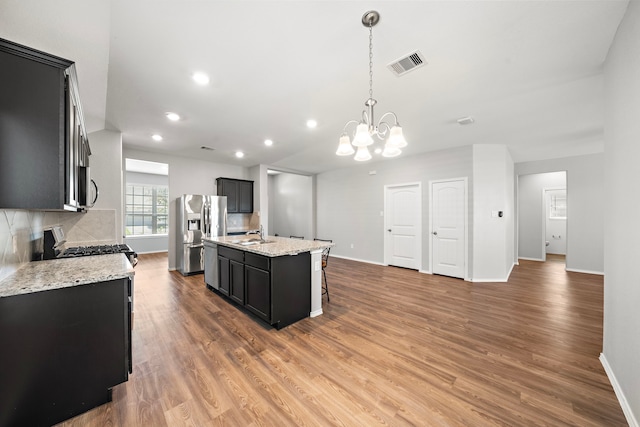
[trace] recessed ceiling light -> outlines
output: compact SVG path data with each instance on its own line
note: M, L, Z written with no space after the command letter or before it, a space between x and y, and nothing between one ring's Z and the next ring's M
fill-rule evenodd
M180 120L180 116L178 114L171 112L167 112L166 115L167 118L172 121L176 121Z
M377 148L374 150L375 154L379 154L382 153L382 149L381 148Z
M192 79L199 85L205 85L209 84L210 80L209 76L207 74L200 72L196 72L192 75Z
M158 134L154 134L153 136L152 134L152 139L155 141L159 142L163 140L163 137L162 136Z
M237 151L235 154L236 157L238 158L242 158L244 157L244 153L241 151Z
M273 141L270 139L266 139L264 142L265 145L267 146L271 146L273 145Z
M317 126L317 121L312 119L311 119L307 121L306 124L308 128L316 128Z

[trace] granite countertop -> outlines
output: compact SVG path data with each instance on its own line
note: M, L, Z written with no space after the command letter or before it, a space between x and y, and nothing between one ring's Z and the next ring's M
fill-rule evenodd
M270 243L246 245L241 244L250 240L259 238L258 235L250 235L246 236L223 236L204 238L203 240L217 243L228 247L269 257L275 257L287 255L294 255L299 253L308 252L334 246L334 243L309 240L303 240L272 236L265 236L265 240Z
M0 281L0 297L5 297L57 289L129 277L134 277L134 269L125 254L111 254L107 255L55 259L43 261L34 261L25 264L8 277Z

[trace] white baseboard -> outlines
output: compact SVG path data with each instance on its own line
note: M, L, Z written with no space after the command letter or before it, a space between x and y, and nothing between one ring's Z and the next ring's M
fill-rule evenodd
M432 273L431 271L425 270L419 270L420 273L427 274L431 275Z
M612 386L625 416L630 427L640 427L640 425L638 421L635 417L619 384L612 369L607 360L605 355L601 353L599 358L603 367Z
M596 271L585 270L579 269L565 268L566 271L571 272L584 273L589 274L600 275L604 276L604 272Z
M320 309L312 311L310 314L310 316L311 318L319 316L323 314L323 311L321 307Z
M518 257L519 260L525 260L534 261L543 262L546 261L540 258L536 258L522 257Z
M472 279L469 281L476 283L482 283L497 282L504 283L508 282L508 277L506 278L499 278L493 279L489 278L485 279Z
M344 259L360 262L377 265L384 266L386 266L386 264L372 261L355 258L339 255L338 255L331 253L331 257L339 258Z

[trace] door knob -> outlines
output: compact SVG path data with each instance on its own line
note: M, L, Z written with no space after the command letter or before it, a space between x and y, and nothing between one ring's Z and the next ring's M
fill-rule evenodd
M435 232L432 232L432 234L437 236L437 231L433 231Z
M389 232L390 232L393 230L391 229L386 230Z

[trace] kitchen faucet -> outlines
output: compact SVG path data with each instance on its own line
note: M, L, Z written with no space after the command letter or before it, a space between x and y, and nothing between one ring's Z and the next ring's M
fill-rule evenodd
M250 230L245 233L245 235L256 234L258 234L260 238L260 240L264 242L264 230L262 224L260 224L259 229L254 230Z

